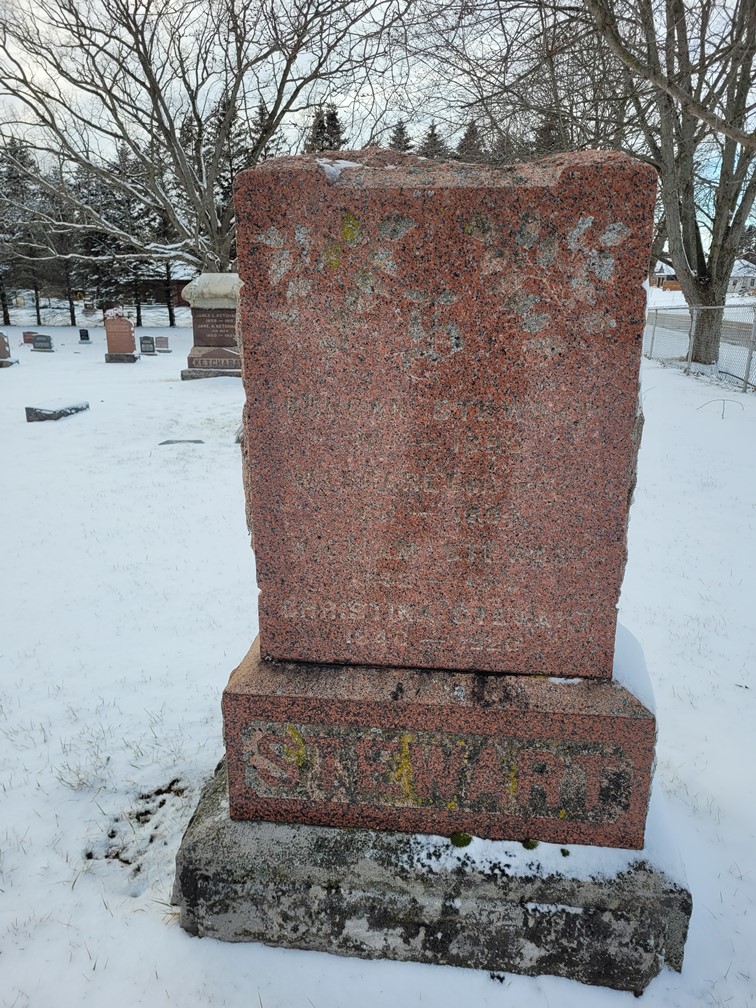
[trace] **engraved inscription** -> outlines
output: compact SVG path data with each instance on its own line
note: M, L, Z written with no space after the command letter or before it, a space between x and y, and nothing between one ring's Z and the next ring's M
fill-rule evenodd
M339 803L355 802L377 806L427 808L463 812L485 812L581 823L613 823L628 810L633 773L631 761L620 746L581 742L550 742L443 732L416 731L254 721L244 730L242 742L246 785L260 797Z
M236 337L235 333L236 317L236 309L210 309L194 308L192 312L192 324L195 343L200 346L236 346Z

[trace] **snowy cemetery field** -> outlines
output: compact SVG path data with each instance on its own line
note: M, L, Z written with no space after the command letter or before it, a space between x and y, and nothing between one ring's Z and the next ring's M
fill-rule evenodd
M211 1006L222 1008L383 1008L386 1004L518 1008L612 1008L636 1003L632 996L554 978L497 977L471 970L361 960L190 937L179 928L170 900L175 852L202 785L222 755L220 695L229 673L243 656L257 630L254 563L245 526L237 430L243 398L241 383L231 378L184 382L178 379L192 340L188 329L169 331L173 353L121 365L104 363L104 331L91 327L92 346L80 346L76 329L55 329L51 355L21 346L21 328L5 329L20 365L0 371L0 455L4 477L0 668L0 1004L1 1008ZM641 1003L659 1008L756 1004L754 713L756 466L756 395L741 395L644 360L642 367L645 425L619 618L642 641L656 694L659 733L657 774L695 901L683 975L666 970L651 983ZM87 400L90 410L56 422L26 423L24 406ZM162 441L191 439L204 443L161 445Z

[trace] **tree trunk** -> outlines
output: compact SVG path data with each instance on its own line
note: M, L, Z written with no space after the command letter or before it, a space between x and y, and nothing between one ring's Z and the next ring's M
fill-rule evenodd
M139 279L137 275L134 279L133 284L134 297L136 312L136 326L137 328L142 326L142 305Z
M76 318L76 309L73 289L71 282L70 269L67 262L65 268L65 288L68 305L71 326L75 327L77 323Z
M708 365L718 363L719 355L722 324L724 313L724 307L693 305L693 331L691 337L693 341L692 362Z
M176 325L174 305L173 301L172 278L171 266L170 261L166 261L165 266L165 288L166 304L168 312L169 327L175 327Z
M692 333L692 348L691 361L705 365L716 364L719 358L720 341L727 287L727 280L709 277L703 280L688 273L677 273L684 296L693 314Z
M34 300L35 308L36 324L41 327L42 323L40 305L40 294L38 282L35 275L33 282Z
M10 327L11 323L7 298L7 294L4 282L0 278L0 309L2 313L2 324Z

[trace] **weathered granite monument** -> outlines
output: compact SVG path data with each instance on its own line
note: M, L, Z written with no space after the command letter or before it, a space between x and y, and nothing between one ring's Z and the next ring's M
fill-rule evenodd
M5 333L0 332L0 368L6 368L18 363L17 359L12 357L9 340Z
M640 434L638 379L654 186L653 170L621 154L586 152L505 168L443 163L373 149L272 160L239 178L236 194L245 388L244 478L260 588L260 634L223 693L226 768L206 790L178 857L176 892L184 926L195 933L362 955L561 975L639 992L665 963L680 969L691 901L684 885L644 850L655 741L654 713L611 673L626 679L643 660L638 648L615 655L616 609L624 569L627 521ZM597 880L519 862L504 843L490 872L461 855L450 864L450 835L626 849L623 869Z
M132 363L137 361L134 327L130 320L118 314L116 310L111 310L106 313L104 322L107 351L105 357L106 363Z
M182 296L191 306L194 345L188 356L187 367L180 373L183 380L224 376L241 377L241 363L236 334L236 316L240 282L237 274L203 273L183 288Z

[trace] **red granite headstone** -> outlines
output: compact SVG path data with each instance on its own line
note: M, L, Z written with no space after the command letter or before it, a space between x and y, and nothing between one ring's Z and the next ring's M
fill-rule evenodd
M463 669L602 678L610 677L617 602L624 568L627 513L636 452L638 381L654 171L624 155L587 152L501 170L360 153L352 155L364 165L340 170L310 157L276 160L242 176L238 191L242 329L246 381L247 493L255 531L262 653L275 659Z
M133 325L128 319L121 317L105 318L105 327L107 350L107 355L127 355L135 353L136 345Z
M505 168L439 163L377 150L272 160L239 177L236 196L245 388L244 478L260 588L260 646L233 675L223 699L232 816L437 832L460 827L474 834L641 846L653 757L654 719L625 689L610 681L618 597L624 568L626 527L639 436L638 379L654 186L653 170L621 154L586 152ZM534 685L531 676L560 677L551 689Z

